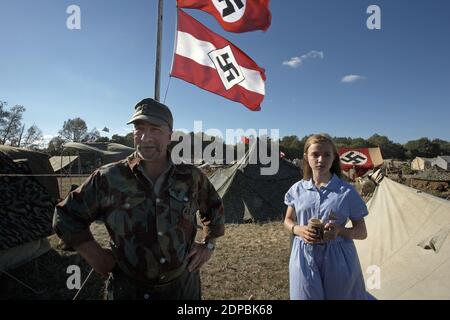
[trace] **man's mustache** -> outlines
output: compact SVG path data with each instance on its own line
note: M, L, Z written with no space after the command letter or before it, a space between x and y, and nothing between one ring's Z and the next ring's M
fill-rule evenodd
M160 151L160 147L157 145L148 145L146 146L137 146L138 150L151 150L155 149L156 151Z

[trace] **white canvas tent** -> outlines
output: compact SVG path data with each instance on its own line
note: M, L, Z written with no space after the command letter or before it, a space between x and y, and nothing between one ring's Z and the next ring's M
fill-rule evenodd
M55 173L59 173L62 169L70 168L76 164L76 162L79 162L80 160L78 156L54 156L49 159L49 160L52 167ZM79 163L78 165L79 169L81 166Z
M418 171L422 171L426 169L431 168L433 161L435 161L435 158L427 158L421 157L417 157L413 159L411 163L411 169L414 170Z
M378 299L450 299L450 239L448 235L450 231L450 201L429 195L395 182L385 177L376 190L373 197L368 203L369 215L365 218L368 231L368 239L361 241L355 241L369 292ZM376 275L372 272L379 266L380 286L376 289Z

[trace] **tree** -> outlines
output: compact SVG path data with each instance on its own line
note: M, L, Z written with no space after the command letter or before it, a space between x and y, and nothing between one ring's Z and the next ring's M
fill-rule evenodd
M101 137L100 134L100 132L95 128L88 132L83 136L82 141L83 142L94 142Z
M7 102L3 101L0 101L0 136L3 136L3 131L6 124L6 119L9 113L8 112L6 109L7 105Z
M94 141L96 142L100 142L103 143L110 142L110 140L107 136L103 137L102 136L98 138Z
M369 143L375 146L376 146L380 147L383 157L387 159L405 159L405 150L401 144L395 143L390 140L385 136L381 136L377 134L373 134L368 140Z
M74 142L81 142L83 138L87 133L87 127L86 122L82 119L78 117L74 119L69 119L66 121L64 121L63 127L59 132L60 136L65 139Z
M413 158L418 156L422 157L426 157L430 158L435 157L440 154L440 148L439 144L435 142L431 142L428 138L424 137L417 140L412 140L407 142L404 146L407 151L409 151L408 154L409 155Z
M432 139L432 144L438 145L440 150L440 155L450 155L450 142L444 140L438 139L434 139L433 141Z
M346 147L350 147L352 143L352 138L348 137L334 137L333 139L337 148L338 149Z
M57 155L61 155L63 149L64 139L59 136L56 136L51 139L48 145L47 152L51 154L53 156Z
M280 151L282 151L285 155L285 157L289 159L302 158L304 144L306 140L302 140L300 141L298 137L296 135L293 135L289 136L285 136L279 141L279 145Z
M134 147L134 139L133 132L131 132L126 135L127 136L122 136L115 134L112 136L110 141L114 143L118 143L126 146L133 147Z
M17 146L19 143L19 138L21 133L22 127L22 121L24 111L25 112L26 108L20 105L16 105L10 109L11 110L5 113L3 109L3 102L1 111L4 115L2 123L5 123L1 128L1 134L0 138L1 144L6 145L4 144L8 143L13 146Z
M351 140L351 143L349 147L356 148L363 148L374 147L374 145L373 145L366 140L362 138L356 138Z
M19 140L21 145L28 148L33 148L37 147L37 143L41 141L42 141L43 137L42 129L38 128L36 124L33 124L32 126L28 128L26 133L24 137ZM24 124L23 129L26 128Z

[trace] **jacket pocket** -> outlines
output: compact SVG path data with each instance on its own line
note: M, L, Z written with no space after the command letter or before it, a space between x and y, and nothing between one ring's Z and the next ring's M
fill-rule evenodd
M189 190L182 190L173 189L169 190L170 200L170 204L172 223L176 223L180 222L180 219L191 221L193 221L196 213L198 209L198 205L197 200L190 194Z

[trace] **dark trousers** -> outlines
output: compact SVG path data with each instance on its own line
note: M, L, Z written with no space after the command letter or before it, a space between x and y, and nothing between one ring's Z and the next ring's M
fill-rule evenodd
M105 295L106 300L201 300L201 287L199 271L191 273L186 269L179 277L167 283L154 285L142 285L129 278L122 273L118 272L114 272L111 274L106 282Z

